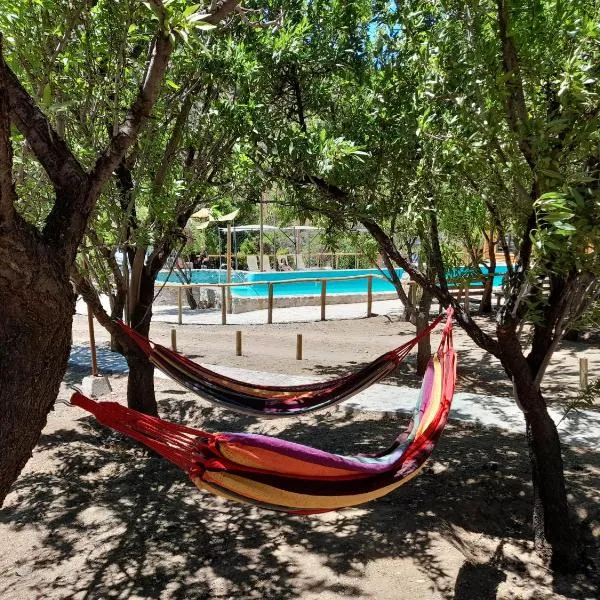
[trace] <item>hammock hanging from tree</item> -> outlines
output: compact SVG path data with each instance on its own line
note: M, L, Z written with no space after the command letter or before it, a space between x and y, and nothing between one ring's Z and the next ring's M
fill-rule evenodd
M429 334L443 319L442 314L417 336L401 346L384 354L352 374L329 381L284 387L257 384L240 381L208 369L161 345L152 342L120 321L116 321L123 331L134 341L156 367L189 390L218 405L238 412L265 417L278 417L295 415L312 412L336 405L390 375L423 337ZM448 312L448 322L452 313Z
M452 343L452 326L450 318L444 329L439 349L429 363L412 419L406 431L397 438L388 450L371 456L343 456L263 435L236 433L211 433L173 423L135 411L113 402L96 402L76 392L71 399L71 403L91 412L100 422L148 446L185 471L198 488L231 499L270 509L297 514L320 513L360 504L385 495L417 475L434 448L446 424L454 391L456 375L456 358Z

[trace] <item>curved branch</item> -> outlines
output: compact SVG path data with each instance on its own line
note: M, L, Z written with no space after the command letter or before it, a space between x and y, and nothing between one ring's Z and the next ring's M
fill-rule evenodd
M38 108L30 94L26 91L10 68L5 65L2 73L8 97L9 110L12 121L26 139L32 151L46 172L57 194L67 195L75 189L80 190L87 188L88 176L85 172L64 141L52 127L49 121L42 111Z
M452 306L455 311L455 315L459 323L478 346L500 359L502 354L501 348L497 341L483 331L455 299L449 294L436 285L423 273L398 251L393 243L377 223L370 219L360 218L361 222L379 244L384 247L388 255L409 274L411 278L440 301L443 306Z
M452 306L455 311L455 315L460 325L477 345L501 360L502 351L498 342L484 332L456 300L449 293L433 283L430 279L401 254L393 242L376 222L363 215L355 215L389 257L409 274L411 278L438 300L445 307ZM291 178L284 178L289 182L299 186L313 185L329 198L340 203L344 202L349 196L347 192L319 177L307 176L301 180L295 180ZM344 218L339 211L318 206L311 209L337 219Z
M241 1L242 0L223 0L221 3L214 0L211 3L210 14L201 20L210 24L216 25L236 10Z

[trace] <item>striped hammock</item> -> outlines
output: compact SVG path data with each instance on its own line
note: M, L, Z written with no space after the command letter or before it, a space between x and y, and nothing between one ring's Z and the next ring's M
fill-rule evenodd
M452 343L451 321L447 322L443 332L440 347L429 363L412 419L406 431L399 436L388 450L372 456L342 456L268 436L238 433L211 433L173 423L143 414L113 402L96 402L76 392L71 399L71 403L91 412L100 422L148 446L185 471L198 488L232 500L248 503L265 508L295 514L307 514L325 512L361 504L384 495L404 484L417 474L433 450L446 424L454 391L456 375L456 358Z
M279 417L303 414L334 406L390 375L404 359L418 342L427 335L445 318L441 315L416 337L395 349L388 352L351 374L329 381L284 387L258 384L240 381L212 371L161 345L152 342L120 321L116 321L123 331L134 341L156 367L183 386L207 400L222 407L242 413L264 417ZM451 321L451 312L447 312L447 320Z

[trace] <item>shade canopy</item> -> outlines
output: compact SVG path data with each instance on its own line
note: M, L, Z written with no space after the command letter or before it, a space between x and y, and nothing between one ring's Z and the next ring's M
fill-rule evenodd
M243 232L247 232L260 231L262 226L259 225L245 225L241 226L236 226L231 228L231 231L235 233ZM267 225L263 225L262 228L263 231L276 231L281 229L279 227ZM221 228L221 230L225 231L225 228Z
M225 222L232 221L236 218L238 214L240 209L237 209L229 213L215 218L211 213L209 208L203 208L196 212L191 215L191 218L196 219L208 219L207 223L208 222ZM201 228L205 228L205 226Z
M322 230L325 228L319 227L306 225L303 225L299 226L292 226L280 228L284 231L317 231Z

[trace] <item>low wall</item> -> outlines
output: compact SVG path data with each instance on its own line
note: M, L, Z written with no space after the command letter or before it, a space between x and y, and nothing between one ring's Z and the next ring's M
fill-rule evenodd
M220 288L208 288L194 287L188 288L187 292L191 292L198 305L198 308L215 308L220 306ZM155 296L158 295L154 301L154 305L169 306L173 306L178 304L178 296L179 292L178 288L170 287L163 287L160 285L155 285ZM182 290L183 306L189 307L186 290Z
M307 306L320 306L321 302L321 295L304 295L300 296L273 296L273 308L281 308ZM268 297L240 297L232 296L232 313L236 314L255 310L268 309ZM326 301L326 305L357 303L367 303L367 293L362 294L327 294ZM373 301L393 299L399 298L396 293L372 293Z

